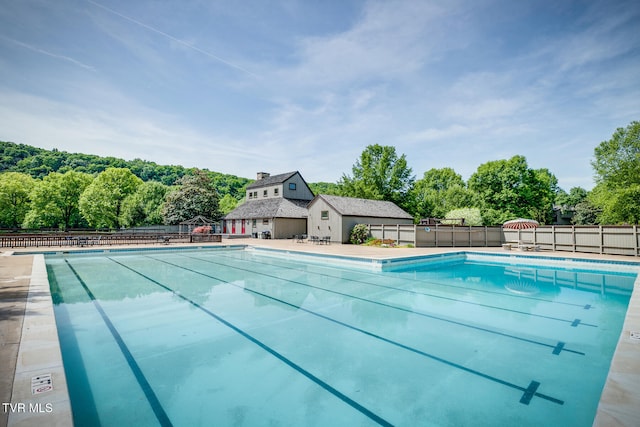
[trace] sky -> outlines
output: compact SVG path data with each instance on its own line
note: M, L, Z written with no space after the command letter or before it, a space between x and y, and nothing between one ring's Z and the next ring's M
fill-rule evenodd
M393 145L398 156L404 155L417 180L429 169L450 167L467 180L482 163L524 155L530 168L548 168L566 191L575 186L592 189L594 148L620 128L640 119L640 3L636 0L437 0L423 1L311 0L135 0L0 0L0 140L59 150L201 168L253 179L259 171L276 174L299 170L307 182L337 182L344 174L352 175L352 168L367 145Z

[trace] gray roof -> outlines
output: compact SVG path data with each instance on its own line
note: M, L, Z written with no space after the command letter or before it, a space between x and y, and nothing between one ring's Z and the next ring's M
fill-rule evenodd
M295 171L271 176L258 180L257 180L250 184L245 188L249 189L258 188L266 186L270 186L276 184L284 183L287 180L299 172Z
M279 198L269 198L267 199L247 201L226 215L224 219L248 219L271 218L307 218L308 214L306 206L309 202L308 200L302 200Z
M413 219L413 217L395 204L395 203L388 201L355 198L330 195L319 195L308 205L310 206L316 199L321 198L343 216L375 217L380 218Z

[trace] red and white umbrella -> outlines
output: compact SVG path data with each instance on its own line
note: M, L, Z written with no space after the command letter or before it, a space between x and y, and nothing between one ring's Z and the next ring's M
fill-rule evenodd
M530 229L538 227L540 225L536 220L530 219L519 218L512 220L508 221L503 224L503 228L519 230L526 229Z

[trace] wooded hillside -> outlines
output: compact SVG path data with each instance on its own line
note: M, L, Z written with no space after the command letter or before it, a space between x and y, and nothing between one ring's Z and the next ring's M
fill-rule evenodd
M117 158L78 153L70 153L56 149L48 150L22 144L0 141L0 172L21 172L40 180L52 172L58 172L62 173L72 170L96 175L110 167L127 168L144 181L155 181L168 185L174 185L176 181L186 175L192 174L195 168L186 168L182 166L170 165L159 165L153 162L137 159L129 161ZM232 175L215 172L204 169L203 171L210 177L221 198L227 194L238 200L244 196L244 187L253 180Z

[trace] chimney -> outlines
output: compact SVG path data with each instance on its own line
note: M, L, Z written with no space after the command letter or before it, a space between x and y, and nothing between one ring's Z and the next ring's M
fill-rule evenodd
M258 172L257 175L257 180L261 180L270 176L270 173L264 172Z

